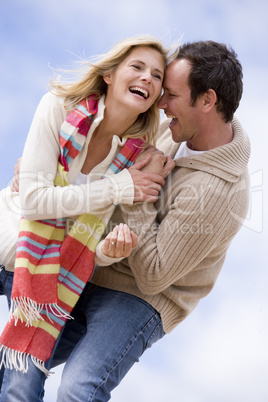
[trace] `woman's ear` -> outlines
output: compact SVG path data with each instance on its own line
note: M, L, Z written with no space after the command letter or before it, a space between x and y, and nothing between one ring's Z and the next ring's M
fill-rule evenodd
M205 110L206 111L210 111L217 101L217 97L216 93L213 89L209 89L206 93L203 94L203 107Z
M108 85L111 84L111 74L107 74L103 76L103 78L104 82Z

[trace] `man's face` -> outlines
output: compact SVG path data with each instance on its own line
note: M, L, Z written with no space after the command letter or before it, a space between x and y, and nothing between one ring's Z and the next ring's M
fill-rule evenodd
M188 61L184 59L179 60L173 60L167 68L163 85L164 93L158 103L158 107L164 110L167 117L172 117L172 120L170 124L170 128L172 132L172 137L175 142L189 141L192 142L198 133L198 129L202 115L199 109L199 101L198 98L194 106L192 105L191 98L191 92L188 83L188 78L190 70L190 65Z

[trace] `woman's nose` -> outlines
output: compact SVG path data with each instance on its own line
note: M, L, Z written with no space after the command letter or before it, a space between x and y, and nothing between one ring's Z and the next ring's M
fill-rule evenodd
M148 82L151 82L152 78L152 76L150 72L146 70L147 71L144 71L141 77L141 80Z

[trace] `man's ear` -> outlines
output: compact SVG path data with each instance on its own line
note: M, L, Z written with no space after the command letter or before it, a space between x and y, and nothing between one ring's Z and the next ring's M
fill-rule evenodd
M214 90L213 89L209 89L206 93L203 94L203 107L206 112L211 110L217 101L217 96Z

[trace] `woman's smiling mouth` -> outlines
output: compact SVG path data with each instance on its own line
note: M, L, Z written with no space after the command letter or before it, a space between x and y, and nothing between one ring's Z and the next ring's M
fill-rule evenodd
M149 93L146 89L136 86L132 86L134 87L130 87L129 89L131 93L138 95L143 98L146 99L150 98L149 97Z

